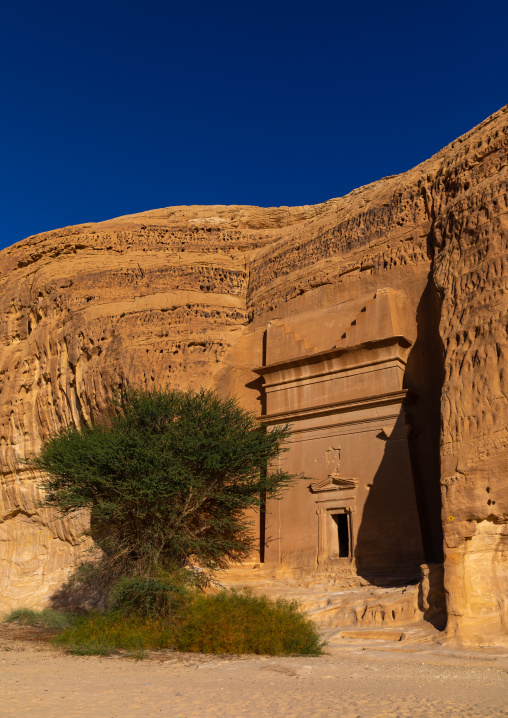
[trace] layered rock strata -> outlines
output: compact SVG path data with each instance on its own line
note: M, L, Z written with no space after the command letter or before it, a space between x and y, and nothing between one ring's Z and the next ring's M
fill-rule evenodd
M114 389L127 383L139 386L210 386L237 395L245 406L259 412L262 398L258 376L251 370L263 362L263 335L269 322L283 321L296 332L305 325L307 343L318 351L327 349L379 289L393 288L404 302L403 331L412 344L405 375L406 388L419 397L412 411L413 432L410 447L427 562L438 560L444 552L449 636L467 641L494 641L508 635L508 596L507 371L508 106L431 158L402 175L386 178L320 205L292 208L222 206L169 208L49 232L29 238L0 253L0 320L3 328L0 355L0 611L15 605L38 605L61 584L80 551L78 522L61 522L37 507L37 480L20 462L54 430L90 419L101 410Z

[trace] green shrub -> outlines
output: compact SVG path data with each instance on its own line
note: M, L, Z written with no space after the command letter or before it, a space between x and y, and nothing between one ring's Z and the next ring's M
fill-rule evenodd
M191 595L171 621L145 613L141 615L116 611L103 614L89 614L78 619L75 624L55 639L55 643L68 646L73 653L106 655L114 650L125 650L141 657L146 650L176 649L183 651L219 654L320 655L324 645L311 621L299 612L296 602L282 600L272 601L266 597L258 597L246 592L229 591L214 595Z
M49 609L44 609L40 611L24 608L12 610L3 620L8 623L17 623L22 625L55 630L64 630L71 626L76 619L75 615L69 612L57 611Z
M311 621L300 612L296 602L291 602L281 599L273 601L264 596L256 596L246 591L226 591L213 596L207 595L198 596L190 605L177 634L175 646L178 650L217 654L309 655L320 655L324 645Z
M106 655L118 650L140 653L149 650L157 650L173 648L175 643L175 624L171 621L165 621L153 618L136 616L110 612L105 614L93 613L87 615L78 620L75 625L65 631L53 640L56 644L68 647L72 653L82 655Z
M146 578L135 576L121 578L114 587L110 596L110 604L112 611L142 617L156 617L167 620L171 618L188 603L191 597L189 589L184 585L158 578Z
M95 641L90 643L69 646L69 651L72 655L87 656L91 655L108 656L114 652L114 648L110 645L102 641Z

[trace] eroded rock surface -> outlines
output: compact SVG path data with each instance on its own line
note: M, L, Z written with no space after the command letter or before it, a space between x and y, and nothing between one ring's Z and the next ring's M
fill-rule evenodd
M413 433L410 445L427 561L439 560L444 545L449 635L466 641L494 641L508 635L508 609L507 366L508 110L507 106L430 159L406 173L381 180L319 205L293 208L264 208L227 206L169 208L49 232L29 238L0 253L0 320L2 324L0 430L0 611L15 605L38 605L61 583L79 552L79 525L57 521L36 506L36 480L19 462L54 430L94 417L115 388L129 382L139 386L210 386L236 394L248 408L260 411L259 383L252 369L263 364L263 334L269 321L284 320L298 333L300 325L314 327L304 339L318 351L329 348L331 338L352 322L363 304L386 286L400 293L404 303L403 332L413 344L406 368L406 387L419 397L412 413Z

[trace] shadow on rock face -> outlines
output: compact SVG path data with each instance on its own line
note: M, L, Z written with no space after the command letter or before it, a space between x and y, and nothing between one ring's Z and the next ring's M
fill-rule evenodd
M50 596L50 608L57 610L75 610L79 611L104 610L106 606L106 600L108 591L106 586L103 582L90 580L81 581L72 577L56 591Z
M446 596L444 586L444 567L442 563L439 564L426 564L422 565L422 577L419 586L419 594L418 601L419 607L423 614L424 619L430 623L438 630L443 631L446 627L447 621Z
M438 294L430 270L426 287L421 297L417 310L417 338L408 356L404 379L404 387L410 390L418 399L409 409L409 413L412 430L408 438L408 443L425 557L428 563L439 563L443 561L443 532L441 522L440 452L441 396L444 377L444 360L443 347L439 332L439 324L441 313L441 299Z

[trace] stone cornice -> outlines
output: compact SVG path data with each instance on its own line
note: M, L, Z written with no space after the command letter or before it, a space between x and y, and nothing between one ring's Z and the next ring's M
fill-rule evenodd
M404 334L390 337L345 347L335 347L319 352L305 355L255 368L252 371L262 376L265 376L279 371L306 365L317 364L324 361L340 357L344 355L355 353L366 350L378 349L395 345L398 345L404 348L408 348L413 344ZM372 362L366 362L367 365Z
M416 396L407 389L387 393L364 397L343 402L331 403L325 406L319 405L298 410L269 414L260 418L263 424L279 424L319 416L349 412L373 407L401 403L410 404L416 402Z

